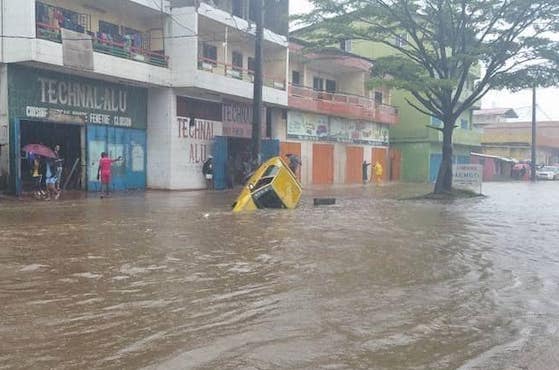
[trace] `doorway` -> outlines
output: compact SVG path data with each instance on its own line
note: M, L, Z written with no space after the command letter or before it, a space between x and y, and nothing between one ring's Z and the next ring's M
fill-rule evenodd
M63 169L61 183L61 187L66 184L66 190L79 190L83 189L82 177L81 156L83 146L82 139L82 126L78 125L66 124L49 122L27 121L21 121L20 130L20 145L23 147L28 144L42 144L54 150L56 145L60 145L60 156L63 160ZM32 177L32 158L25 153L21 153L21 179L22 189L24 192L31 191L35 185L35 181Z

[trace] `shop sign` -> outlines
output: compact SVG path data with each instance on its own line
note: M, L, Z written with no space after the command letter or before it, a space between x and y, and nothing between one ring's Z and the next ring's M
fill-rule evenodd
M196 166L200 167L211 154L214 137L222 135L222 123L215 121L188 118L184 117L177 117L178 131L178 137L181 141L182 152L187 151L187 163L191 166Z
M347 143L369 145L380 145L384 146L388 145L389 139L389 129L383 125L371 122L366 122L326 116L296 111L288 111L287 136L294 139L313 141L329 141L343 143Z
M242 103L229 101L225 101L222 105L223 133L223 136L247 138L251 138L252 134L252 130L253 108L251 104ZM264 123L266 117L264 108L261 114L262 130L263 136L265 136L266 128Z
M124 127L145 128L147 124L147 93L145 89L93 80L52 72L17 66L11 66L9 70L9 88L10 108L16 117L67 123L91 124Z
M458 165L453 165L453 186L457 188L474 189L479 189L481 194L482 181L483 177L483 166L475 164L462 164Z

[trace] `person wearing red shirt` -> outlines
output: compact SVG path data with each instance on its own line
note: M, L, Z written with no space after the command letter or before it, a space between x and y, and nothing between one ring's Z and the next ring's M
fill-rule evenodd
M111 177L111 168L112 164L123 159L119 156L118 159L113 159L109 158L107 152L102 152L100 161L99 159L99 164L97 178L101 180L101 190L102 194L101 197L105 196L109 196L109 185Z

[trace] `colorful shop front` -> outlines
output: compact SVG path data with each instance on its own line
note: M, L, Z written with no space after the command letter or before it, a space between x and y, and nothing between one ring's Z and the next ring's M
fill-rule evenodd
M40 144L53 148L57 145L61 146L60 155L64 160L62 183L69 189L97 191L100 185L97 179L98 160L102 152L107 152L110 157L124 159L114 165L111 185L115 190L144 189L146 185L146 138L147 116L147 93L146 89L17 65L10 65L8 69L8 92L10 131L10 189L18 195L31 189L31 166L29 154L21 150L26 144Z
M388 125L367 121L350 119L293 110L288 112L285 133L277 132L277 137L282 137L281 150L282 155L290 153L298 155L302 161L300 177L303 184L323 185L336 184L353 184L362 182L362 162L374 163L379 162L386 170L389 140L389 130ZM370 167L368 171L370 177Z

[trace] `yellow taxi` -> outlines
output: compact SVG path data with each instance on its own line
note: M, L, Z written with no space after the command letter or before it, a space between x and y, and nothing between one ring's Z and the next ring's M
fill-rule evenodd
M285 162L281 157L273 157L261 165L252 175L243 188L241 193L233 205L233 212L249 211L266 208L291 209L297 207L302 193L302 188L296 177Z

